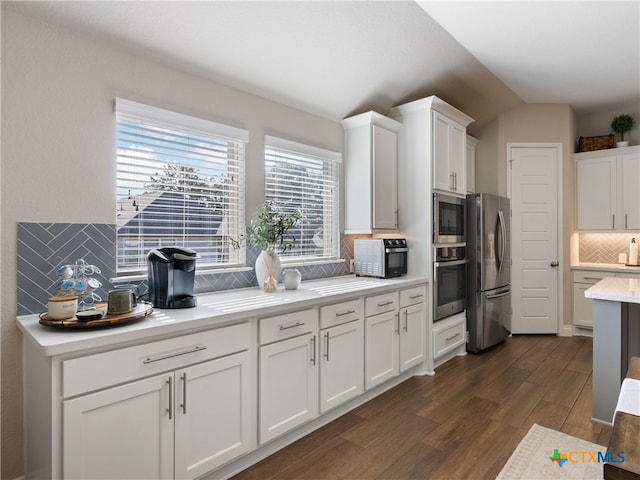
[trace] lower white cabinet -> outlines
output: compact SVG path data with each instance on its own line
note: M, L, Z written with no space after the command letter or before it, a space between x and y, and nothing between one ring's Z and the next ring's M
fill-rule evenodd
M216 468L250 449L249 353L245 351L237 354L64 401L63 406L64 443L63 448L63 472L65 478L91 479L172 478L189 479L196 478Z
M466 317L464 312L444 319L434 323L433 328L433 354L434 360L465 344L466 340Z
M300 312L260 320L261 338L272 338L263 334L270 330L277 331L283 336L298 335L259 347L259 442L264 443L318 416L318 369L316 325L313 310Z
M399 354L398 327L399 317L398 310L379 314L366 318L365 322L365 389L369 389L399 375Z
M400 332L399 339L400 371L403 372L421 363L425 360L425 349L424 345L426 337L426 312L425 303L402 308L400 312Z

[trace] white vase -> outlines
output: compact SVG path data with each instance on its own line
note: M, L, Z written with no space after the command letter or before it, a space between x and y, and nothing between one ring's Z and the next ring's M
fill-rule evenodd
M625 147L629 146L629 141L620 141L616 143L617 148L618 147Z
M281 263L278 255L272 250L262 250L256 260L255 269L256 276L259 288L264 288L265 283L271 273L271 275L277 284L280 279Z

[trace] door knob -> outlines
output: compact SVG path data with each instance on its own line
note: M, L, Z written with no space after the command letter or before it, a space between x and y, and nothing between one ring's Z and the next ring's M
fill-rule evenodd
M550 264L551 267L556 267L560 264L556 261L552 261Z

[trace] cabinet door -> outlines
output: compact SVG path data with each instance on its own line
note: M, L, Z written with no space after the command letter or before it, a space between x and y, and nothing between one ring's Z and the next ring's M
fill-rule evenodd
M449 130L449 150L450 154L449 161L449 168L450 172L453 176L453 186L452 190L457 193L466 194L466 172L467 168L465 159L466 155L466 128L456 122L450 121Z
M400 371L402 372L423 362L425 358L425 344L426 336L425 332L426 322L426 308L424 303L401 309L400 320L401 325L400 334Z
M70 479L173 479L173 426L172 413L173 373L144 379L96 393L65 401L63 405L63 477Z
M366 318L365 323L365 389L367 390L399 374L399 315L396 311L381 314Z
M587 284L585 283L573 283L573 324L579 326L593 328L593 300L585 297L585 291L596 283Z
M260 347L259 359L260 363L259 382L259 443L264 443L314 418L318 410L318 385L316 335L308 334Z
M622 174L622 213L623 217L621 220L623 230L640 231L640 154L628 154L622 156L621 164Z
M250 396L254 390L251 387L250 357L248 352L242 352L177 371L175 377L176 385L175 400L175 477L182 479L199 477L249 450L251 446L251 403Z
M449 192L452 190L453 183L449 163L450 154L449 127L450 120L439 112L433 111L432 113L433 125L432 130L433 138L432 152L433 170L433 188Z
M373 175L373 197L372 220L374 229L397 229L397 134L373 124L372 129Z
M616 156L605 156L604 157L579 160L576 165L577 171L577 225L579 230L612 230L616 228L615 210L616 200Z
M363 393L364 389L364 332L362 319L323 330L320 337L321 344L320 349L321 356L320 371L320 411L324 412L342 403Z

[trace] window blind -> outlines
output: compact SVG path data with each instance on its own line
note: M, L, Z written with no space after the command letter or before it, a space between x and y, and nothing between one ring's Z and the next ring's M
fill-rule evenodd
M301 261L337 258L339 254L339 229L338 218L339 192L338 183L339 163L342 157L340 153L265 135L265 199L274 202L275 206L285 212L299 211L302 215L301 222L295 233L296 238L295 247L285 253L279 252L283 258L296 259Z
M247 131L117 98L116 102L117 168L117 269L119 274L137 273L146 270L146 256L151 249L166 246L182 246L191 248L199 254L198 267L226 267L241 264L240 252L232 249L228 237L237 238L244 229L244 165Z

